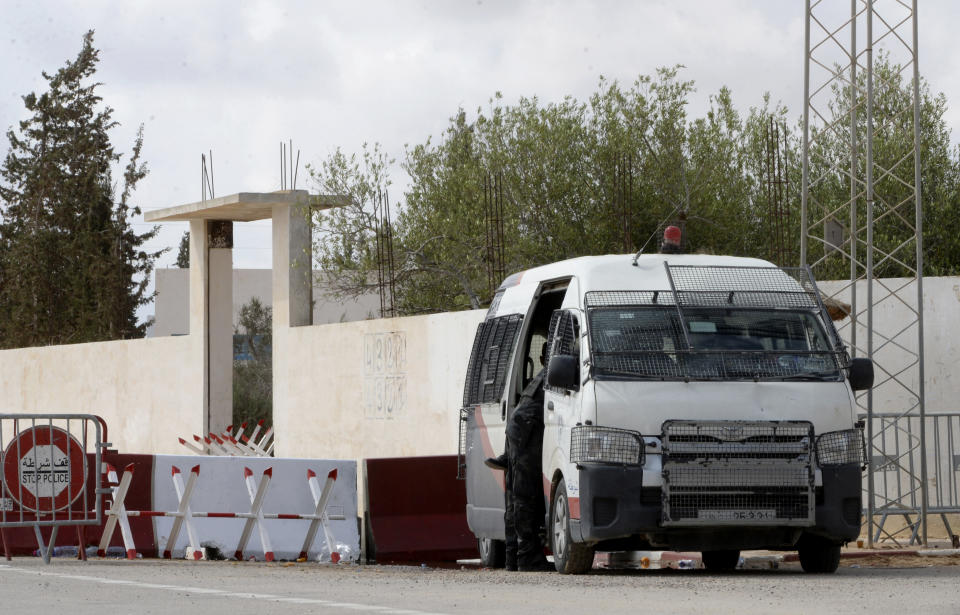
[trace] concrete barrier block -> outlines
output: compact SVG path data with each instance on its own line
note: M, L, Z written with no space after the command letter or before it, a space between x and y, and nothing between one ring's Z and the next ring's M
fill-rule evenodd
M365 459L365 507L368 559L375 559L378 563L395 562L438 562L479 557L476 539L467 524L465 482L457 479L457 458L449 456Z
M296 459L158 455L154 462L154 510L175 511L178 503L171 477L171 467L176 466L185 472L198 464L200 469L197 487L190 503L193 512L250 512L251 505L244 479L244 468L250 468L258 481L265 470L272 467L272 479L265 497L263 512L282 514L313 514L314 504L307 480L307 471L311 470L323 478L333 469L337 469L337 479L327 506L327 511L334 540L341 545L341 562L356 561L359 557L359 534L357 524L357 481L356 462L351 460ZM294 560L298 557L310 523L306 520L284 519L267 519L265 523L276 559ZM200 542L205 546L213 545L226 555L233 554L238 544L245 520L240 518L196 518L194 522ZM159 517L154 520L156 543L160 549L166 543L173 524L173 518ZM243 555L263 560L264 552L258 531L253 531ZM318 531L307 557L315 560L325 546L323 531ZM173 558L184 557L188 539L185 532L181 530L172 553Z

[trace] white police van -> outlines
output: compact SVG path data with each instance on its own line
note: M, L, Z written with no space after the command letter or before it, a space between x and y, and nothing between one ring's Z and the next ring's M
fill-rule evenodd
M479 540L484 565L503 566L503 473L484 466L483 459L503 452L505 424L527 382L542 369L547 369L542 463L546 533L558 572L579 574L590 569L595 551L701 550L706 569L734 569L742 549L797 550L804 571L833 572L838 566L840 545L858 537L861 520L861 474L866 454L861 424L856 423L854 391L872 387L874 369L868 359L849 359L808 269L784 269L759 259L722 256L653 254L581 257L512 274L500 286L473 342L461 412L461 473L466 479L468 524ZM542 345L547 344L547 365L539 364Z

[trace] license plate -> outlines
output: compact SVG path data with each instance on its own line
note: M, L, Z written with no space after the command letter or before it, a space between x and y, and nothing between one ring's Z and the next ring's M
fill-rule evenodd
M756 510L752 509L744 510L708 510L698 510L698 519L703 520L726 521L760 521L773 520L777 519L775 510Z

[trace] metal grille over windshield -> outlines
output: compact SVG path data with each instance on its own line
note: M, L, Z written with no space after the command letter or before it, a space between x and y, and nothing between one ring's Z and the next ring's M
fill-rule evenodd
M767 379L840 380L849 359L824 313L815 284L805 269L787 270L770 267L710 267L666 266L671 289L655 291L608 291L588 292L585 297L589 326L593 375L598 378L714 380Z
M779 309L807 309L819 311L821 307L818 290L808 270L804 268L753 267L729 266L667 266L667 271L675 292L677 301L681 306L752 307Z

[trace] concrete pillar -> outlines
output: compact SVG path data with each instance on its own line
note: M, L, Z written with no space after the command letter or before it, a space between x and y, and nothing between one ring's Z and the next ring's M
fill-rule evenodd
M273 421L276 434L290 434L298 427L290 423L288 396L290 391L282 383L290 383L289 375L278 377L279 372L291 369L287 359L287 335L291 327L308 325L312 324L312 248L307 191L298 191L302 197L302 202L294 205L273 205L272 210L272 224L273 258L272 269L273 317L272 353L273 371ZM275 454L282 455L284 444L282 437L277 437ZM309 379L309 373L301 376Z
M274 205L272 209L273 271L273 325L275 338L279 328L312 325L312 245L311 222L309 216L309 197L307 191L296 191L301 198L295 205Z
M203 395L203 431L219 433L232 423L233 332L232 315L232 222L205 220L190 220L190 335L195 336L198 351L204 356Z

